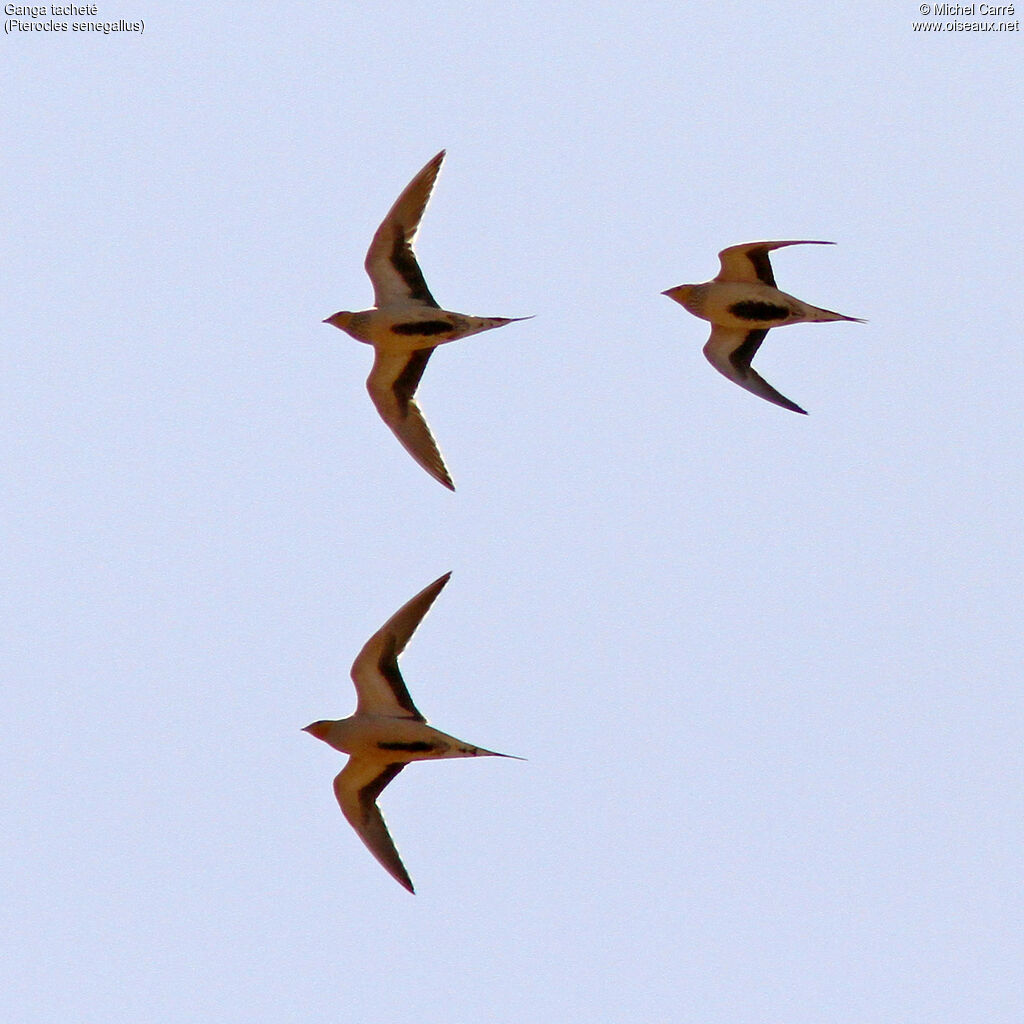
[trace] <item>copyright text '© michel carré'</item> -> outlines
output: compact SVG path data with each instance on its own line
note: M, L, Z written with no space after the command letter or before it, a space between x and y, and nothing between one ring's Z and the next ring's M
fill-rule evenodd
M963 16L967 17L986 16L993 17L1002 16L1013 17L1015 12L1012 4L1004 6L997 6L983 3L967 5L951 4L934 4L931 12L935 16Z

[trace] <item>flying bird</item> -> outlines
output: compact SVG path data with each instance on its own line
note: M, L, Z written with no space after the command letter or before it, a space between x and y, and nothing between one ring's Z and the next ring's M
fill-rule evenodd
M719 253L721 270L713 280L701 284L681 285L662 292L695 315L712 323L712 330L703 352L714 368L740 386L765 400L803 415L806 411L779 393L752 368L751 362L770 328L801 322L865 321L812 306L778 289L768 255L772 250L798 244L835 244L821 241L797 240L793 241L759 241L730 246Z
M418 760L486 756L515 757L473 746L429 726L414 704L399 669L398 659L417 627L451 575L447 572L406 603L365 643L350 669L357 695L357 711L347 719L315 721L303 730L351 757L334 781L334 793L345 817L380 864L410 893L415 890L395 847L375 800L408 763Z
M339 311L323 321L374 347L375 357L366 385L378 413L413 458L434 478L454 492L454 484L414 396L428 361L436 346L526 318L475 317L441 309L428 289L412 247L419 224L446 153L443 149L413 178L377 229L366 255L365 267L374 289L374 308L357 312Z

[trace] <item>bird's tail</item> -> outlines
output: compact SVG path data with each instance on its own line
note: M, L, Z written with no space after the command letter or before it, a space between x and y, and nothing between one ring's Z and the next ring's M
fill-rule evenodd
M509 755L489 750L484 748L480 748L466 744L460 744L458 748L458 756L472 757L483 756L494 756L513 759L524 760L526 759L515 755Z
M463 337L506 325L511 323L534 318L530 317L509 318L493 317L464 317L466 331L458 336Z
M864 319L852 317L816 307L808 307L809 314L806 318L806 322L821 322L844 321L862 323L867 323Z

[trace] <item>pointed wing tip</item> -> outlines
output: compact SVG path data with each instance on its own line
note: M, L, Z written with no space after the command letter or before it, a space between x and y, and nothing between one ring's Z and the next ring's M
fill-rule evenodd
M423 426L429 438L429 446L434 450L413 450L399 434L399 439L412 457L427 473L451 492L455 492L456 488L447 467L444 462L436 443L420 411L419 415L423 422ZM436 456L437 464L433 461L432 456Z
M770 252L778 248L801 244L823 244L836 245L835 241L815 240L791 240L761 240L734 244L723 249L719 254L736 252L743 253L761 248L767 248Z
M403 445L416 462L434 479L447 489L454 493L456 489L453 480L442 460L439 466L432 464L422 452L413 451L405 442L400 435L396 434ZM438 458L441 458L440 453L434 441L434 448ZM394 427L388 424L390 428L394 431ZM432 442L434 437L430 434Z
M790 411L803 415L808 415L807 411L780 393L751 369L751 373L755 376L756 383L761 386L757 390L747 386L747 390L773 404Z
M421 614L417 625L425 617L427 612L437 598L446 586L452 574L451 569L443 574L434 581L426 586L417 597L411 600L415 601L419 598L427 598L427 603Z
M770 403L785 409L805 416L808 415L807 411L780 393L751 369L751 373L755 378L753 382L757 387L752 387L745 384L740 384L747 390Z
M371 851L388 873L405 889L410 893L415 895L415 890L410 877L396 850L394 850L392 844L392 849L397 862L392 863L387 859L382 857L379 853L371 847Z
M759 389L757 390L740 382L741 387L765 401L776 406L795 413L805 416L810 415L807 411L776 391L775 389L761 378L761 381L774 393L771 395L764 393Z
M396 851L393 851L398 863L389 863L378 854L379 853L371 848L371 851L388 873L405 889L410 893L415 895L415 890L410 877Z

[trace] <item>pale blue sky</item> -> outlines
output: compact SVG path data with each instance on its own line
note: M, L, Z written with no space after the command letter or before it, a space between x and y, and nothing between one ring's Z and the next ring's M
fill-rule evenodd
M4 36L1 70L5 277L0 376L0 464L4 565L0 627L6 695L0 852L0 1017L23 1024L130 1021L644 1024L989 1024L1020 1021L1024 999L1024 710L1021 697L1021 522L1024 397L1021 34L915 34L918 4L544 3L180 4L154 0L111 0L100 17L146 20L143 36ZM417 247L438 302L460 312L537 318L444 347L430 362L419 395L459 489L449 494L413 463L377 417L364 388L371 352L320 320L372 301L362 262L371 235L403 185L442 146L449 150ZM529 758L412 765L379 801L419 893L410 897L372 859L339 813L330 785L344 758L299 730L355 706L347 669L362 642L404 601L449 568L454 576L404 655L409 690L430 722L473 743ZM789 327L769 334L756 366L810 416L791 415L727 383L700 355L708 329L659 292L714 275L722 246L759 238L830 238L835 247L792 247L773 256L781 288L870 323Z

